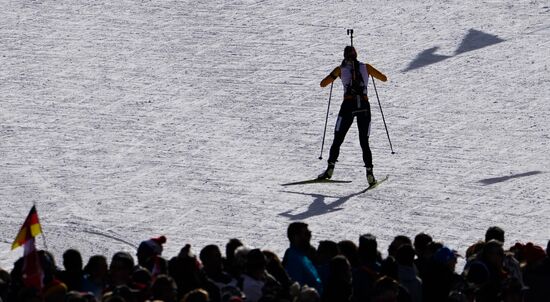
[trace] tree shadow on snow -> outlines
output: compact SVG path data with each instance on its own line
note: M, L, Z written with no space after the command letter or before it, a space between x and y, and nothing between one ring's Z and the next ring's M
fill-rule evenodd
M473 29L470 29L467 35L463 39L461 45L456 49L455 54L456 55L490 46L504 41L506 41L496 36Z
M298 192L288 191L283 191L283 192L308 196L312 196L314 199L312 203L308 207L305 211L298 213L292 214L293 210L289 210L279 214L281 216L289 218L291 220L304 220L308 218L325 214L341 210L344 208L340 207L346 202L353 197L361 194L365 192L363 189L362 191L355 193L342 197L337 197L329 196L318 194L311 194ZM329 203L325 202L326 198L338 198L334 201Z
M485 179L480 180L479 182L486 186L486 185L490 185L506 181L517 178L531 176L543 173L542 171L532 171L528 172L519 174L514 174L507 176L498 177Z
M406 72L415 69L419 68L439 62L451 57L452 56L439 55L434 53L440 48L438 47L433 47L431 48L423 51L419 54L417 56L409 65L403 72Z
M474 29L470 29L452 56L443 55L439 55L435 53L440 47L433 47L425 50L420 53L416 57L403 72L405 72L440 62L447 59L461 54L493 45L505 41L497 36L482 32Z

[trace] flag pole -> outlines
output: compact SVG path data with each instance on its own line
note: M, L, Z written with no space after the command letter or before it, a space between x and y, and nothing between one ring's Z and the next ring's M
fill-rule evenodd
M44 250L49 251L49 249L47 245L45 234L43 230L42 230L41 234L42 236L44 248ZM33 201L33 205L36 209L36 202Z

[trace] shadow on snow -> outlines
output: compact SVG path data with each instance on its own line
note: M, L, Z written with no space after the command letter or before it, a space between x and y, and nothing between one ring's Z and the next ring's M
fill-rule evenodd
M532 171L528 172L519 174L514 174L507 176L483 179L478 182L484 185L490 185L506 181L517 178L531 176L543 173L544 172L538 171Z
M366 189L364 189L356 193L341 197L336 197L318 194L311 194L298 192L288 191L283 191L283 192L308 196L312 196L314 199L312 203L308 206L307 210L296 214L292 214L292 209L279 214L281 216L289 218L291 220L304 220L308 218L325 214L337 211L342 210L341 206L345 203L350 199L355 196L365 193ZM337 198L337 200L329 203L325 202L326 198Z
M428 65L434 64L458 55L464 53L490 46L505 41L497 36L482 32L471 28L463 39L461 43L452 56L443 55L439 55L435 53L440 47L432 47L421 52L409 65L403 72L406 72L415 69L424 67Z

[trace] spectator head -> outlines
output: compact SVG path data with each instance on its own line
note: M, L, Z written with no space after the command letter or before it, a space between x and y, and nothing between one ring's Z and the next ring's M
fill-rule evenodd
M152 238L141 242L137 250L138 264L145 267L147 263L152 257L161 255L163 250L163 244L166 243L166 236L161 236L156 238Z
M486 264L490 266L498 269L502 268L503 263L505 254L504 255L504 250L502 246L502 242L494 239L487 241L481 253L481 258Z
M175 282L170 276L161 274L157 276L152 286L151 291L154 300L158 300L166 302L175 302L177 299L177 287Z
M293 222L288 226L287 231L287 236L289 240L291 245L300 248L308 248L310 244L311 236L311 232L308 228L308 224L301 222Z
M260 249L252 249L247 253L246 258L246 270L248 274L254 277L258 278L264 275L266 268L267 261L265 256Z
M322 240L324 241L320 241L317 250L317 260L318 264L322 264L329 263L332 258L339 254L339 248L337 243L333 241L327 240Z
M396 254L396 260L398 264L403 266L412 267L414 263L415 253L415 251L412 245L408 244L404 244L397 249Z
M522 254L523 254L525 262L529 265L538 263L547 257L543 248L534 244L530 242L528 242L523 248Z
M425 251L425 257L429 257L427 258L429 259L433 258L433 255L441 248L445 246L440 242L432 241L428 243L428 244Z
M384 259L381 263L380 269L380 273L382 276L386 276L397 280L398 278L398 264L394 257L392 256L388 256L388 257Z
M132 282L131 286L135 289L140 291L144 291L149 290L152 284L153 278L151 272L146 268L139 266L134 269L134 270L132 274Z
M496 240L501 242L502 243L506 242L505 241L505 233L503 229L497 226L493 226L488 228L485 234L485 242L488 242L492 240Z
M114 302L118 302L122 301L125 302L130 301L134 301L134 296L136 292L126 285L118 285L111 291L104 294L102 302L103 301Z
M343 255L338 255L331 259L330 264L330 268L329 272L330 272L329 280L337 280L340 282L351 283L352 279L351 267L349 262L347 258Z
M63 265L66 271L69 272L75 272L77 273L82 272L83 266L83 261L81 255L79 251L75 249L67 249L63 254Z
M118 252L113 255L109 268L109 273L111 280L111 284L115 286L124 285L128 284L130 281L132 272L135 265L134 260L130 254L126 252Z
M475 287L479 287L488 282L489 278L489 271L486 265L482 261L474 260L468 264L464 271L465 279L467 282Z
M483 249L485 245L485 242L483 241L478 241L467 248L466 253L466 259L472 259L476 257L480 254Z
M397 235L390 244L388 248L388 254L391 256L395 257L395 254L397 250L401 245L408 244L412 245L412 242L410 238L406 236L402 235Z
M185 294L181 302L208 302L210 301L209 297L208 292L202 289L195 289Z
M244 302L245 297L241 290L236 287L232 286L226 286L222 288L221 289L221 302Z
M303 286L298 295L294 300L294 302L320 302L321 300L320 296L316 289L306 285L304 286Z
M415 236L414 241L414 247L415 251L419 258L420 258L424 257L426 253L425 253L429 243L433 241L432 237L429 235L424 233L420 233Z
M44 275L44 282L47 283L53 280L55 276L58 272L57 271L57 267L54 256L50 252L43 250L39 250L38 253L39 257L42 267Z
M246 258L246 265L247 269L265 269L265 268L267 261L265 256L263 252L259 249L252 249L247 253Z
M199 257L203 265L204 270L208 273L218 273L223 271L223 261L220 249L217 245L206 245L200 252Z
M373 291L372 302L397 302L399 297L400 288L399 283L390 277L384 276L377 280L374 285Z
M281 285L286 286L290 286L291 280L280 259L273 251L264 250L263 253L266 258L266 271L276 279Z
M11 282L11 278L10 274L6 271L0 268L0 301L6 301L7 299L8 292Z
M233 262L234 268L239 272L243 272L245 268L246 264L246 258L251 249L245 246L240 246L234 251Z
M345 256L346 258L349 262L352 267L357 267L359 264L358 248L356 244L352 241L348 240L343 240L338 243L338 247L340 251L341 255Z
M433 256L433 260L437 263L441 264L447 267L452 271L454 272L457 262L457 256L456 252L452 250L447 247L441 247L441 248L437 250Z
M364 234L359 237L359 245L358 249L359 257L364 261L373 261L377 260L378 256L378 253L377 240L375 236L371 234Z
M233 238L229 240L225 247L225 251L226 259L230 260L230 261L234 258L236 249L244 245L240 240L236 238Z
M88 262L84 268L84 271L88 274L89 274L92 279L101 278L105 278L107 274L108 270L107 260L105 256L101 255L94 255L89 258Z

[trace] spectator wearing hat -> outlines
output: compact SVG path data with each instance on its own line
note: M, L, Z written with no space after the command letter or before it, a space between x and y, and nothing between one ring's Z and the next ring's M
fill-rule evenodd
M488 242L492 240L496 240L504 244L505 240L505 231L501 228L497 226L491 226L486 230L485 237L485 242Z
M463 278L455 272L458 254L447 247L440 244L435 244L432 246L442 246L434 253L426 272L423 280L423 291L424 301L444 301L449 295L452 290L463 287L464 283Z
M142 241L138 247L137 252L138 265L147 268L151 273L153 277L154 277L160 274L167 274L167 264L166 260L161 257L163 249L163 245L167 240L165 236L160 236L158 237L149 239L149 240Z
M290 245L285 252L283 259L283 264L290 277L301 285L307 285L315 288L322 296L322 284L316 268L313 264L311 258L311 251L315 249L310 244L311 236L311 232L308 228L308 224L301 222L292 222L287 229L287 237L290 243Z

